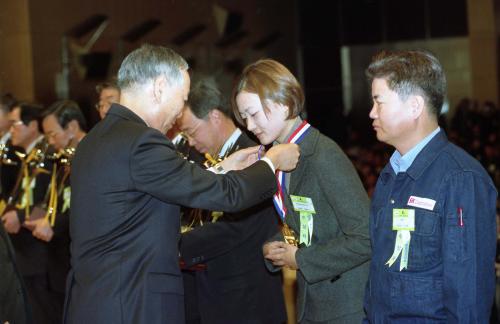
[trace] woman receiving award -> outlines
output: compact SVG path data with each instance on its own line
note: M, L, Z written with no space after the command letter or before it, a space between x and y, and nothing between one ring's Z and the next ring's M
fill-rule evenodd
M335 142L323 135L300 116L304 106L304 95L300 84L286 67L274 60L266 59L248 65L236 82L231 98L236 119L258 138L261 144L295 143L300 146L301 154L297 168L291 172L277 172L279 190L274 197L274 205L283 222L283 230L264 245L263 251L269 271L279 271L283 265L297 270L297 320L301 323L360 323L363 318L363 297L369 269L370 245L368 230L369 200L353 165Z

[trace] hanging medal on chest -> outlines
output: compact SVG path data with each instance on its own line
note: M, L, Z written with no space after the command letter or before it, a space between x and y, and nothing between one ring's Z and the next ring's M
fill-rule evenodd
M276 174L278 183L278 190L273 198L273 202L278 213L282 221L283 226L282 229L283 234L287 243L298 246L296 235L292 229L287 225L285 219L287 211L284 201L284 196L286 192L286 183L285 174L282 170L277 170ZM311 126L308 122L304 120L296 130L292 134L288 139L286 143L292 143L299 144L305 136Z

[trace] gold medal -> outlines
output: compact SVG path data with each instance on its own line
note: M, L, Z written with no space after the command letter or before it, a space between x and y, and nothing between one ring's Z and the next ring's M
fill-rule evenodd
M289 244L296 246L298 246L298 242L296 238L295 232L285 223L282 228L282 234L284 235L285 241Z

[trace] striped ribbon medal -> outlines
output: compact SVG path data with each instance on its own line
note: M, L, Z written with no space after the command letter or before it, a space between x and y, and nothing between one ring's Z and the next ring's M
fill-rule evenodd
M285 219L287 211L286 207L284 203L284 192L286 188L285 179L285 172L277 169L276 174L278 182L278 190L273 197L273 201L276 209L282 221L285 225ZM293 143L297 144L301 142L305 136L305 135L311 126L305 119L296 130L291 134L286 143Z

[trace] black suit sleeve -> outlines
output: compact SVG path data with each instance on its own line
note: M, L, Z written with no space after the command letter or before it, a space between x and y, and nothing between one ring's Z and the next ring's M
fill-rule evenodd
M70 213L69 209L63 213L60 209L56 217L56 220L53 228L54 234L56 237L67 236L69 232L69 225Z
M277 190L275 177L270 167L264 161L258 161L247 169L222 175L216 175L186 161L178 156L161 133L151 129L139 137L134 144L133 149L130 168L133 181L136 188L166 202L190 207L235 212L250 207L270 197Z
M270 229L266 229L267 226L278 225L270 219L278 217L268 202L251 208L232 217L234 215L222 215L226 220L218 221L214 223L208 223L202 226L196 227L192 230L181 235L180 249L181 255L187 266L208 261L230 252L235 248L259 234L258 231L270 231ZM232 218L228 221L227 218Z

